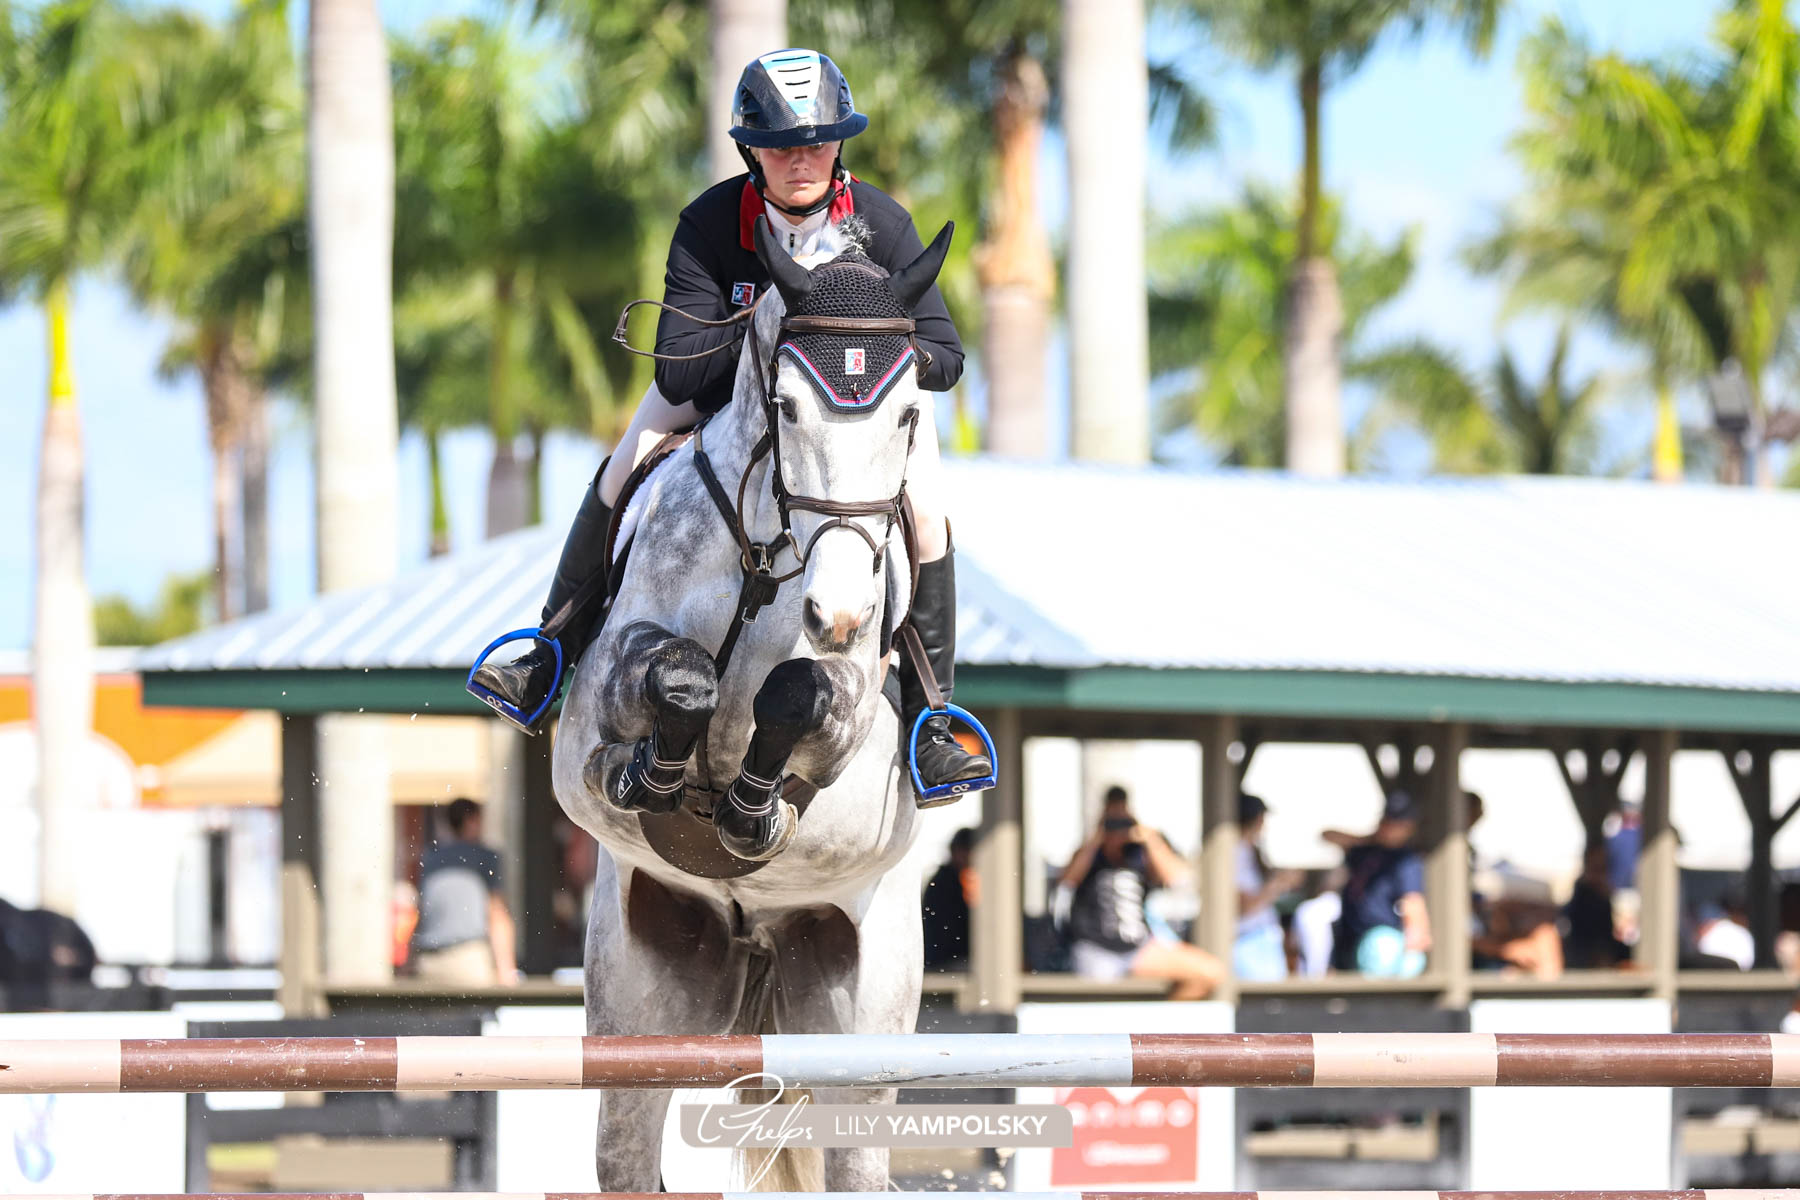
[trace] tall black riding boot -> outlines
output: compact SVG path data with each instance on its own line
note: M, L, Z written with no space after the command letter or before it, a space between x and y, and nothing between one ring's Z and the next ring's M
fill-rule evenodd
M950 547L942 559L921 564L918 587L909 620L920 637L944 699L950 699L953 685L956 616L954 550ZM918 773L927 788L985 777L993 771L987 756L970 753L952 736L948 714L929 716L920 732L917 750ZM901 654L900 678L903 737L909 737L913 724L929 704L924 686L913 668L911 657ZM954 802L960 794L930 800L918 799L921 808Z
M605 540L613 511L599 497L599 483L606 466L604 462L587 489L565 542L541 616L541 635L558 640L563 650L565 667L571 666L604 621L599 619L606 602L606 587L598 580L605 567ZM483 664L472 679L527 714L535 710L561 686L554 655L540 643L533 643L531 650L511 662ZM585 589L581 602L558 622L556 615ZM527 732L541 732L542 723Z

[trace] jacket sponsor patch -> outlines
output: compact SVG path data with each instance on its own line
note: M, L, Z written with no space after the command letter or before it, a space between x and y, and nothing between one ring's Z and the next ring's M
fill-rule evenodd
M731 302L735 305L741 307L749 305L755 300L755 285L748 282L734 282L731 287Z

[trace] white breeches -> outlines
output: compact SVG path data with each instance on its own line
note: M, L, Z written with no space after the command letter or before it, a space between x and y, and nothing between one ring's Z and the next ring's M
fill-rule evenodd
M939 449L934 410L934 393L920 391L918 428L907 476L907 487L917 520L921 560L928 562L939 560L948 552L948 528L943 496ZM697 425L702 416L692 403L671 404L652 382L599 480L599 498L609 506L614 505L633 468L645 458L665 435Z

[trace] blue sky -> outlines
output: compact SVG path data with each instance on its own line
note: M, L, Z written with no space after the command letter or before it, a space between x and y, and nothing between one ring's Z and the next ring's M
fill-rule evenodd
M1420 267L1410 287L1371 328L1371 340L1423 334L1484 364L1502 335L1534 376L1548 346L1550 326L1539 318L1499 324L1501 294L1491 282L1471 278L1455 260L1458 246L1484 230L1521 183L1505 144L1523 116L1513 62L1520 37L1549 12L1586 31L1596 45L1634 55L1693 52L1704 46L1716 7L1701 0L1594 0L1557 4L1533 0L1517 6L1488 61L1474 64L1447 38L1382 48L1327 100L1323 143L1326 187L1344 197L1353 222L1383 236L1413 225L1421 230ZM88 464L88 576L95 594L122 593L146 602L169 574L201 570L210 563L209 477L201 399L195 380L159 381L154 368L172 331L164 321L134 311L117 287L90 278L77 288L73 345ZM1219 147L1154 169L1152 206L1165 215L1230 196L1249 176L1284 184L1296 173L1299 139L1297 113L1288 79L1254 75L1203 49L1196 72L1223 115ZM0 647L24 647L30 640L33 499L45 384L45 335L42 317L27 304L0 309L0 404L14 433L0 445ZM278 409L272 504L274 601L278 607L302 603L314 587L310 434L301 413L286 406ZM488 445L484 434L470 432L448 438L452 532L457 547L480 540ZM558 523L570 517L600 452L579 438L552 441L545 474L545 515ZM426 527L424 454L415 437L402 444L399 560L403 566L425 557ZM1616 452L1629 456L1649 435L1648 409L1623 414L1610 430ZM1581 344L1576 369L1625 373L1631 361L1595 338ZM1046 214L1055 226L1064 210L1061 158L1053 141L1045 150ZM391 26L410 27L446 9L418 0L382 5ZM1396 470L1421 470L1423 461L1402 444L1392 465Z

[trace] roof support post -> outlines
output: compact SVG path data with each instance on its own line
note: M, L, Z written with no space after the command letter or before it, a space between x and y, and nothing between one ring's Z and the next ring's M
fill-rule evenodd
M329 982L335 985L382 985L393 979L391 920L394 882L394 827L386 716L331 714L317 718L321 852L319 866L323 894L325 969Z
M1201 728L1202 763L1201 767L1200 910L1196 927L1198 944L1218 958L1227 969L1212 998L1235 1005L1238 997L1237 982L1230 971L1240 901L1236 889L1235 863L1239 834L1236 805L1240 777L1236 765L1230 761L1229 748L1238 735L1238 719L1230 713L1206 717Z
M1022 863L1023 730L1020 711L1015 707L996 711L988 726L997 751L997 786L982 794L982 811L973 858L980 891L971 913L969 981L959 996L959 1007L966 1011L1014 1013L1022 995L1023 948Z
M553 789L552 770L553 736L524 738L523 765L523 788L524 800L521 857L528 866L523 883L521 906L516 923L520 931L516 953L521 972L546 976L555 969L554 908L555 885L559 873L553 823L559 807Z
M1449 1009L1467 1008L1471 995L1470 882L1467 803L1460 779L1460 758L1468 740L1468 728L1457 722L1432 727L1429 738L1433 758L1426 780L1425 842L1426 848L1426 899L1432 935L1431 973L1442 981L1441 1004Z
M311 1018L325 1015L321 965L321 926L319 880L319 827L316 719L309 715L289 715L281 718L281 817L282 862L280 876L281 936L277 998L287 1019Z
M1664 729L1650 732L1640 742L1645 761L1645 784L1643 814L1643 838L1635 882L1639 898L1639 937L1636 951L1639 965L1651 974L1653 996L1671 1003L1676 1000L1679 951L1679 875L1676 832L1672 823L1672 761L1678 742L1676 731Z
M1746 900L1755 949L1755 967L1774 968L1778 966L1774 951L1778 922L1775 904L1772 842L1779 825L1774 813L1771 770L1772 748L1768 743L1758 740L1723 750L1728 768L1737 787L1751 826L1751 853L1746 885Z

